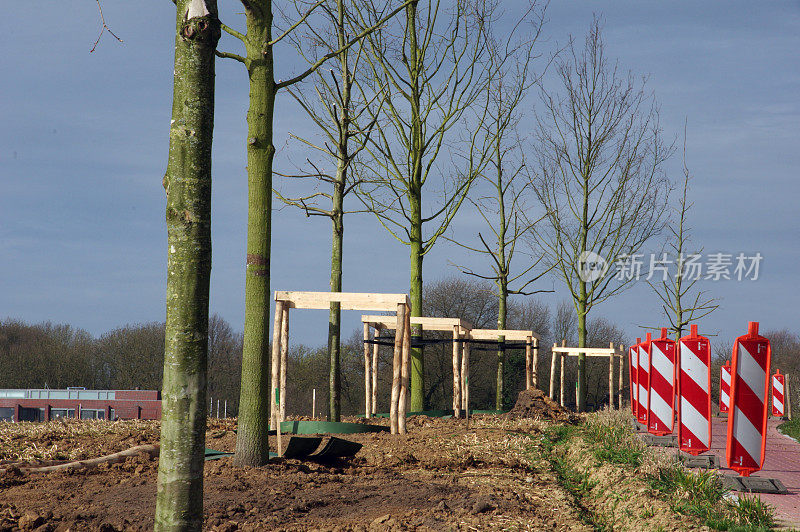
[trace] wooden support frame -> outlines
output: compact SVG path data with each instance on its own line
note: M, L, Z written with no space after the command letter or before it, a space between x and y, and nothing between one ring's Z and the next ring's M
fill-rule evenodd
M615 409L614 396L615 390L614 385L615 363L618 358L620 362L619 381L616 390L619 396L619 403L618 408L622 409L622 389L624 358L624 346L620 345L617 349L612 342L608 348L574 347L566 347L563 342L561 347L554 343L552 350L553 352L553 360L551 363L551 381L550 396L553 398L555 366L555 357L557 353L561 356L561 373L560 386L561 390L560 399L561 406L565 406L564 365L565 357L578 356L583 352L588 357L609 357L609 369L608 373L609 379L609 409Z
M351 310L389 312L396 313L396 326L398 333L395 341L393 363L393 382L390 407L390 429L393 434L406 432L405 421L405 414L408 392L408 381L410 358L410 327L408 320L410 313L410 300L407 294L387 294L365 293L286 291L275 291L275 318L273 327L272 368L273 387L278 383L285 384L286 362L288 355L289 309L304 309L329 310L331 303L338 302L342 310ZM280 395L273 392L271 423L278 428L280 422L285 418L285 387ZM371 392L365 409L368 413L374 407ZM365 348L365 362L370 359ZM369 379L365 375L365 385Z
M453 405L454 417L459 418L462 407L462 401L464 386L461 376L462 370L460 366L463 359L463 347L462 338L471 328L471 324L465 320L459 318L435 317L414 317L408 316L406 328L413 326L421 326L423 330L452 332L453 336ZM397 330L397 320L391 316L365 315L361 317L364 325L364 339L368 340L368 330L371 326L377 332L383 330ZM373 352L376 353L371 364L367 362L365 356L365 373L371 371L373 375L373 387L371 391L374 396L376 392L377 382L377 344L375 344ZM376 401L372 400L373 408Z
M499 341L501 337L506 341L524 341L526 354L525 359L525 376L526 389L530 389L538 386L538 379L537 375L538 367L539 335L529 330L489 329L472 329L467 332L467 337L471 340L492 340ZM462 383L465 382L467 376L462 370Z

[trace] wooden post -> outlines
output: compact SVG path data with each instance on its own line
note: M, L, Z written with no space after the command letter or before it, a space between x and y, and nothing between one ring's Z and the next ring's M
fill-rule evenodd
M792 418L792 407L791 392L792 388L790 382L790 376L786 372L784 380L784 394L786 406L786 411L787 417L790 421Z
M463 347L462 356L462 407L465 412L465 417L469 424L469 376L470 354L470 343L465 343Z
M455 418L460 418L461 395L460 376L460 362L459 358L461 345L459 341L460 337L460 330L458 325L453 326L453 349L452 358L453 380L453 399L452 403Z
M526 375L525 388L526 390L530 390L532 386L532 372L531 368L532 364L532 352L531 339L532 338L528 337L526 342L525 349L525 371Z
M565 406L565 370L566 354L561 352L560 357L560 402L561 406Z
M460 385L461 391L461 406L462 410L465 410L465 418L468 414L467 410L468 408L467 385L469 351L469 342L465 342L462 346L461 359L461 381ZM465 340L469 337L465 334Z
M312 419L313 421L316 417L316 388L312 389Z
M403 332L405 320L406 304L398 304L396 321L392 373L392 383L390 407L390 431L393 435L398 433L398 410L400 393L401 370L403 343Z
M283 457L282 447L281 421L277 420L275 424L276 436L276 449L278 457ZM279 396L279 388L276 387L274 390L274 396L275 406L276 412L278 412L281 404L283 403L283 398Z
M380 345L376 343L373 344L372 361L372 377L371 390L372 394L371 403L371 414L374 416L377 412L377 392L378 370L378 358ZM376 328L375 330L374 339L377 340L381 329Z
M613 351L609 356L609 409L612 410L614 409L614 400L613 402L614 392L613 384L614 376L614 367L615 357ZM610 342L610 348L613 349L614 348L614 344Z
M371 399L372 395L371 390L371 369L370 344L366 343L370 340L370 328L369 324L365 322L363 325L363 346L364 360L365 382L365 418L371 418Z
M283 309L281 327L281 347L280 351L281 355L280 368L280 422L285 421L286 403L286 387L288 364L288 350L289 328L289 309L288 305L284 305Z
M278 416L274 394L274 390L277 386L279 381L280 349L281 329L283 313L284 301L276 300L276 305L273 326L272 356L271 365L271 388L273 397L269 398L272 405L270 415L270 428L275 429L275 422Z
M410 344L411 329L410 318L410 307L405 311L405 317L402 337L403 338L401 376L401 389L398 413L398 431L401 435L406 433L406 414L408 410L409 400L410 395L409 390L411 365Z
M534 388L538 388L538 371L539 351L539 347L538 338L532 338L533 344L533 349L532 372L532 385Z
M622 353L626 352L625 351L625 347L621 345L619 358L620 364L619 372L618 393L618 408L622 411L623 403L623 382L624 374L625 360Z
M555 352L555 348L557 348L557 344L555 342L553 345L553 351L551 351L551 357L550 380L550 391L549 395L550 399L555 400L555 390L556 368L556 357L559 355Z

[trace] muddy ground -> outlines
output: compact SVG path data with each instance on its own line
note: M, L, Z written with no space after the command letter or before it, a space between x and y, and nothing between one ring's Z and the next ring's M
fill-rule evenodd
M548 460L537 449L543 432L551 423L575 422L569 415L558 421L511 416L477 416L470 421L419 416L408 419L408 435L378 433L343 436L364 445L354 458L333 463L276 459L261 468L236 468L229 458L206 462L204 504L206 530L589 530L593 529L555 475ZM119 463L84 470L43 473L23 473L10 466L91 458L158 441L159 422L125 421L116 422L62 421L41 424L3 424L0 432L0 496L0 530L150 530L153 526L158 461L143 454ZM232 452L235 447L235 420L209 420L207 447Z

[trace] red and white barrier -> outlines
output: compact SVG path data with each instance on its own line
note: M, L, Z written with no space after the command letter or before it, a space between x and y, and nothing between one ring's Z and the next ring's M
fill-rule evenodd
M784 399L785 376L781 374L779 368L772 377L772 415L775 417L783 417L785 414Z
M649 359L650 363L647 428L650 433L656 435L665 435L670 434L674 431L675 405L675 376L676 372L675 363L676 346L675 341L667 337L667 328L661 328L661 337L650 342Z
M733 348L731 371L731 412L728 418L726 456L727 466L746 477L762 468L765 454L766 434L768 414L768 392L771 352L769 340L758 335L758 322L749 322L748 334L737 338Z
M638 394L637 401L638 405L637 414L637 421L642 424L647 425L649 382L649 370L650 366L649 359L649 353L651 341L651 333L647 333L645 341L638 344L638 376L637 380L638 390Z
M630 396L630 402L633 415L637 417L638 401L638 344L641 343L641 338L637 338L636 344L629 347L629 374Z
M728 413L730 405L731 370L731 366L730 361L726 361L726 364L721 367L720 372L720 390L719 405L720 413Z
M678 412L678 438L680 450L696 456L710 449L712 428L711 427L711 398L710 343L708 339L697 334L697 325L691 325L690 334L680 339L678 345L679 388L680 398Z

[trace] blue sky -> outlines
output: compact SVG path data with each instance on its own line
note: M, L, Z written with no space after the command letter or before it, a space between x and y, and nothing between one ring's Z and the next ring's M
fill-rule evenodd
M167 156L173 61L174 6L167 0L140 2L104 1L103 11L110 27L125 41L121 45L106 33L94 53L88 53L101 28L95 2L16 2L0 22L0 195L0 318L69 323L97 335L123 324L164 319L166 235L162 181ZM727 339L746 332L747 320L761 321L762 329L799 328L795 272L800 261L797 169L800 165L800 59L800 2L553 2L549 9L542 51L564 44L570 34L581 40L595 13L603 17L607 56L618 59L621 67L649 77L648 85L660 103L662 125L668 138L679 138L688 119L687 162L693 174L691 223L695 243L709 252L763 254L758 281L703 283L711 296L721 298L721 306L700 329ZM239 63L218 61L214 149L212 310L242 329L243 301L246 192L244 141L248 83ZM288 208L274 215L272 288L283 290L327 290L331 229L325 219L308 219ZM408 252L367 215L346 220L344 287L347 291L408 292ZM638 286L597 308L595 312L617 322L633 338L641 333L637 325L662 323L657 300L646 286ZM279 100L276 128L276 168L288 169L288 156L298 149L286 144L287 131L310 131L285 94ZM480 266L479 260L443 241L425 258L425 281L458 274L451 262ZM305 312L292 319L292 342L321 345L325 336L326 313ZM465 209L452 227L453 237L471 238L480 225L477 216ZM238 1L221 1L225 21L241 28ZM557 280L547 280L558 292L540 297L553 306L567 296ZM359 314L347 313L344 334L357 327ZM672 178L680 178L680 155L667 165ZM278 75L284 77L300 68L286 60ZM238 51L229 38L219 48ZM509 1L503 4L510 13L520 4Z

